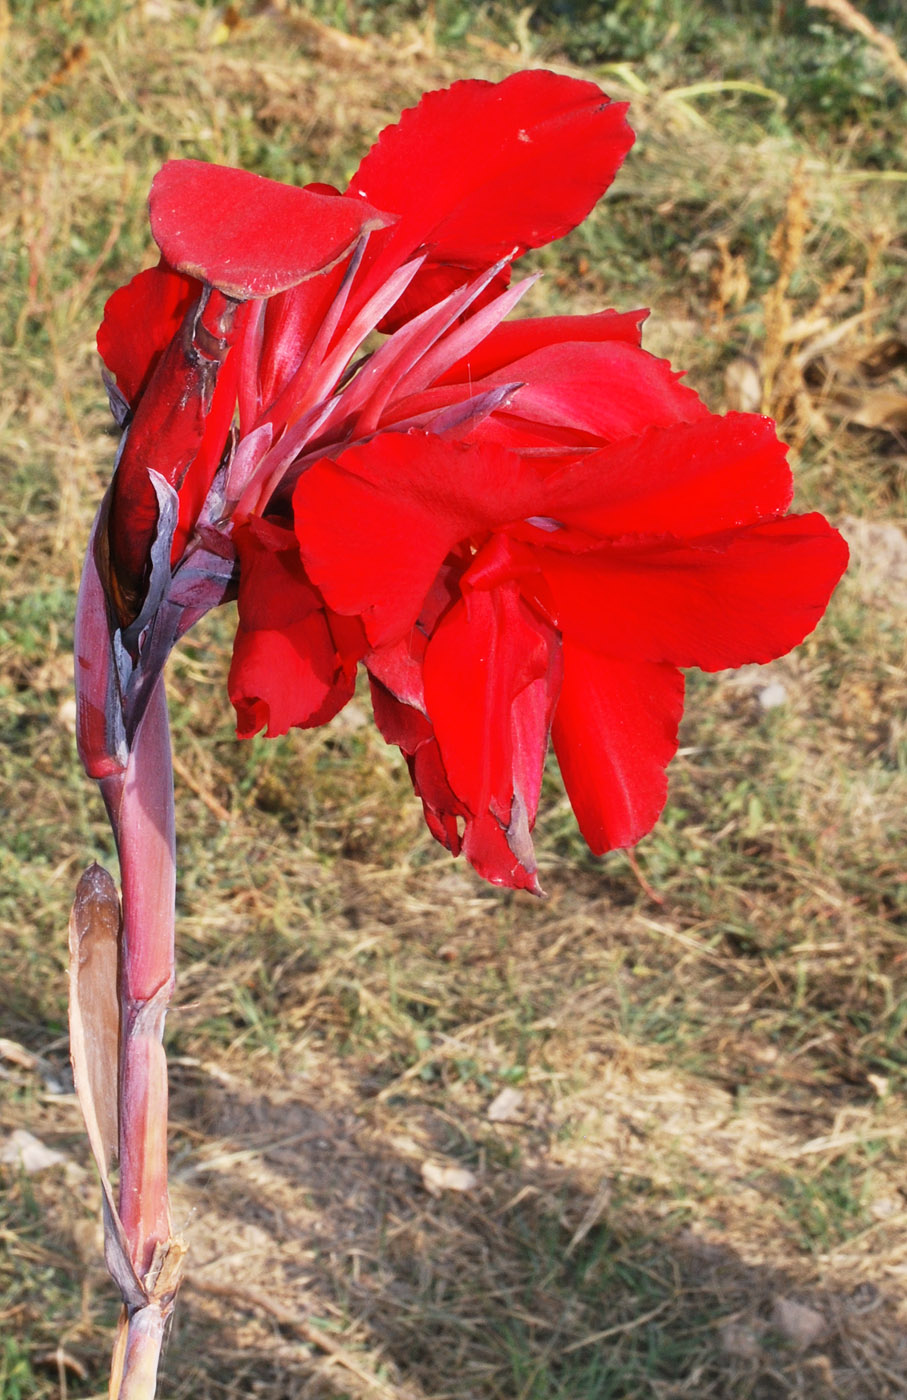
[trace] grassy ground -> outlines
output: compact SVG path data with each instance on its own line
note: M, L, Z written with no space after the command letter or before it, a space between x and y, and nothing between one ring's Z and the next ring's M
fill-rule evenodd
M636 857L589 858L552 773L539 826L545 904L487 889L429 841L402 770L355 703L324 731L238 745L224 691L232 618L209 618L171 665L180 828L179 987L169 1026L175 1212L192 1250L161 1389L165 1397L380 1397L389 1400L672 1400L676 1397L901 1397L907 1388L907 1199L903 1186L907 1052L905 613L907 609L907 181L901 145L907 99L872 45L803 6L670 3L500 5L338 3L223 11L169 0L18 3L3 28L0 607L3 826L0 830L0 1157L23 1128L62 1157L39 1172L0 1164L0 1400L102 1395L115 1302L99 1261L98 1195L67 1074L64 926L74 884L90 857L113 863L100 804L74 760L69 652L79 556L114 453L92 341L105 296L151 256L143 203L152 173L167 155L204 156L283 178L343 180L380 128L423 90L463 75L498 77L526 63L580 64L633 106L640 140L612 193L583 230L544 254L533 310L653 305L648 345L673 357L714 406L772 408L794 447L801 507L825 509L849 534L855 562L819 632L791 659L738 674L694 678L667 813ZM907 49L900 7L878 3L866 11Z

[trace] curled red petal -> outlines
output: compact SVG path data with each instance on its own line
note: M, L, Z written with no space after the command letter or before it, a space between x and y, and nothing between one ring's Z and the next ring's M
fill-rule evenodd
M493 805L502 817L508 815L513 791L513 748L511 710L515 697L534 681L548 674L548 644L540 627L535 624L513 585L504 585L492 591L471 594L442 620L428 644L424 666L426 707L441 747L450 782L474 813Z
M426 706L450 787L469 812L462 844L468 859L485 879L515 887L537 889L536 864L530 837L536 813L551 714L559 685L559 669L551 660L557 646L553 633L527 608L513 582L488 591L473 592L441 619L427 647L424 668Z
M439 268L451 287L513 252L520 253L560 237L581 222L608 187L634 139L625 119L626 105L611 102L596 84L542 70L514 73L499 84L467 79L441 91L428 93L393 126L386 128L351 180L348 192L401 216L391 232L380 236L367 254L367 291L422 244L431 248L429 261L409 289L406 315L416 314L436 296Z
M422 708L401 699L371 672L373 657L369 661L372 702L376 724L386 742L398 746L406 758L415 794L421 799L427 824L434 837L456 856L461 847L461 827L470 813L452 790L446 774L432 727Z
M326 269L344 257L363 234L385 226L392 220L363 200L293 187L241 170L194 160L169 160L154 178L149 199L152 233L166 260L176 269L211 284L235 299L266 297L285 290Z
M352 696L356 680L340 662L326 616L320 609L280 630L237 628L227 690L237 713L237 737L249 738L264 728L269 738L286 732L292 727L316 727L333 717Z
M115 375L118 386L132 408L145 388L159 359L178 331L188 310L198 299L201 289L199 281L173 270L162 260L157 266L144 270L108 298L97 336L98 350L105 365Z
M654 825L664 805L667 793L666 767L677 750L677 730L683 709L684 681L681 671L669 665L621 660L592 652L565 639L563 649L564 677L552 728L552 739L569 798L584 838L595 854L635 844Z
M423 711L412 704L400 699L370 671L369 675L374 717L379 730L386 742L398 746L405 755L412 756L422 744L433 738L432 726Z
M269 736L285 733L290 727L315 727L333 717L353 695L358 660L366 649L364 635L347 620L334 619L305 575L294 532L272 521L254 517L233 531L240 564L239 619L227 689L237 713L237 735L245 739L265 728Z
M254 517L234 529L233 537L240 563L240 580L238 601L240 620L247 629L279 629L296 623L323 606L321 598L306 577L293 531L268 520Z

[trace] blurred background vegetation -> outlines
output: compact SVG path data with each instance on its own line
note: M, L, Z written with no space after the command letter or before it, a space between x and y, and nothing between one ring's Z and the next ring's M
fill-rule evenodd
M851 540L854 563L820 629L796 654L768 667L690 680L688 711L665 817L634 856L589 857L552 769L537 833L547 902L485 888L426 836L402 765L371 729L364 695L323 731L237 744L225 695L232 612L206 620L170 666L180 822L179 987L169 1025L175 1213L192 1253L160 1391L166 1397L385 1397L389 1400L608 1400L619 1397L901 1397L907 1387L907 1206L903 1184L905 1041L907 475L907 92L895 56L907 54L907 14L896 0L863 5L868 37L831 6L692 0L546 0L537 4L340 0L216 6L169 0L0 0L0 339L0 802L0 1400L102 1396L116 1303L100 1262L97 1193L70 1084L65 1023L66 913L79 872L94 857L116 868L100 802L75 762L69 652L80 555L115 452L92 339L107 295L153 257L144 201L153 171L172 155L227 161L280 179L345 181L381 128L425 89L538 64L591 76L631 107L639 141L608 196L582 229L532 259L544 271L529 312L652 306L645 343L680 366L713 407L772 411L792 446L800 509L823 508Z

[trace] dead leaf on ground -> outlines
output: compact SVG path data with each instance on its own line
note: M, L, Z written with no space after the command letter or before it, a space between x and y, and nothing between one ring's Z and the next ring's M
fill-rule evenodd
M722 1351L728 1355L750 1360L758 1358L761 1352L759 1337L753 1327L738 1321L728 1320L719 1328L719 1340Z
M772 1323L788 1342L800 1349L805 1349L827 1336L828 1325L824 1315L808 1306L779 1295L774 1302L772 1313Z
M494 1097L487 1110L487 1118L492 1122L511 1122L517 1120L523 1103L524 1096L522 1092L512 1086L506 1086Z
M465 1168L438 1163L427 1159L422 1164L421 1171L424 1186L432 1196L438 1197L446 1191L467 1192L478 1186L478 1178L473 1172Z
M729 363L725 371L724 382L728 406L729 410L745 412L758 412L761 406L763 389L761 376L755 362L748 358L739 355Z
M866 390L862 395L855 396L854 406L850 414L850 421L860 426L872 429L881 429L891 432L902 432L907 430L907 394L893 389Z
M28 1175L34 1175L51 1167L65 1163L67 1159L66 1155L47 1146L25 1129L15 1129L0 1147L0 1162L18 1167Z

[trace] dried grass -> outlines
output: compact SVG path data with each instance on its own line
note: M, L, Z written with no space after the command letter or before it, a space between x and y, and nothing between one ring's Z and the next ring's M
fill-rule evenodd
M640 147L599 217L549 256L533 311L653 300L653 344L677 354L717 406L728 363L744 358L798 439L803 497L843 518L856 562L823 629L791 659L694 684L665 821L638 850L638 880L621 855L596 863L584 854L556 780L547 780L540 846L546 904L489 891L436 849L422 828L404 771L353 707L323 732L237 746L223 699L231 619L211 618L171 666L181 836L180 987L170 1026L176 1215L190 1246L188 1279L166 1360L167 1395L495 1400L620 1396L884 1399L903 1395L907 1218L903 1196L904 812L904 448L901 421L860 426L870 391L902 392L900 246L900 186L862 186L783 140L730 139L651 92L639 102ZM273 175L343 179L372 135L420 90L462 74L498 77L522 59L490 40L464 54L443 47L428 20L391 41L339 33L294 8L226 17L148 3L93 37L78 82L41 87L64 60L41 27L13 23L7 37L9 137L0 233L15 255L5 315L8 372L0 389L5 479L0 650L7 743L0 927L9 1058L0 1043L0 1131L22 1126L67 1153L67 1164L30 1179L2 1167L0 1319L27 1362L35 1397L99 1393L114 1305L99 1259L96 1198L61 1038L65 912L78 871L93 854L112 861L101 813L73 761L67 656L77 559L113 455L90 343L103 297L148 256L142 201L153 167L170 151L254 164ZM807 1346L783 1330L796 1302L822 1324ZM426 1190L425 1162L452 1173L465 1189ZM762 704L769 685L784 693L774 710Z

